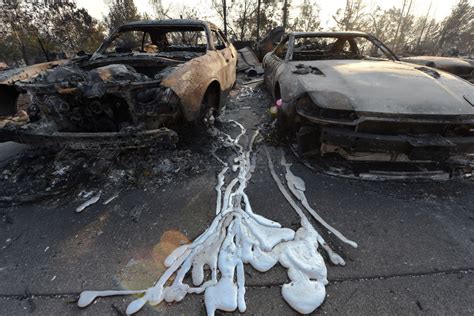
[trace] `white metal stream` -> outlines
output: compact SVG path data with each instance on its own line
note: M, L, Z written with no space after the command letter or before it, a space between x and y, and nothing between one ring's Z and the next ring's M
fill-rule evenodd
M326 250L333 264L345 265L344 260L332 250L314 228L276 174L267 148L265 148L270 172L281 192L301 219L301 227L296 232L291 229L282 227L276 222L254 213L245 189L255 167L251 162L253 146L258 135L258 130L253 136L247 150L238 142L247 131L239 122L230 121L242 130L236 139L214 128L212 132L227 146L233 147L238 154L231 168L223 161L224 167L217 177L217 186L216 216L208 228L191 243L178 247L164 260L167 269L153 287L139 291L83 291L80 296L77 306L84 307L92 303L98 297L137 294L143 295L129 304L126 314L136 313L146 304L157 305L164 300L167 302L180 301L189 293L204 293L205 304L208 315L214 315L216 310L246 312L244 264L250 264L258 271L265 272L271 269L278 262L287 269L290 282L282 286L282 296L293 309L301 313L310 313L323 303L326 293L327 271L324 261L318 250L319 245ZM295 176L290 170L291 164L287 164L283 155L281 163L285 167L287 185L290 191L302 204L312 216L343 241L355 247L358 245L349 240L323 220L309 205L304 194L305 189L303 180ZM204 266L210 267L211 275L209 280L204 280ZM192 286L183 282L184 278L191 270ZM236 174L227 184L225 179L230 169Z

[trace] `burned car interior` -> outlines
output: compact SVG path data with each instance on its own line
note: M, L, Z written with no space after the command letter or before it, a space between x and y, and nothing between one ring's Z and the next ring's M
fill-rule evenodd
M168 57L167 52L174 52L181 51L201 53L205 53L208 47L207 38L204 28L170 28L156 30L156 27L143 27L124 30L116 34L112 39L107 42L98 50L97 55L103 55L107 56L129 54L140 54L140 53L164 55L163 57ZM178 54L176 56L178 59L186 57Z
M364 35L358 36L330 35L332 34L325 35L311 36L310 33L305 35L295 36L291 55L289 56L289 60L295 61L316 60L360 59L375 60L398 60L396 56L385 46L371 41ZM283 40L279 46L274 53L284 59L287 52L288 46L288 38Z

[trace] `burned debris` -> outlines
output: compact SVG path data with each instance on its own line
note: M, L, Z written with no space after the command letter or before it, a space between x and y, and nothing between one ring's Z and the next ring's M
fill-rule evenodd
M263 69L260 62L252 48L249 46L247 46L238 50L238 54L237 72L244 72L249 77L255 77L263 74Z
M92 56L81 56L64 63L39 67L36 72L27 72L23 75L2 73L3 84L0 96L2 100L2 115L13 115L16 111L16 98L19 92L27 92L33 100L28 108L29 123L20 127L11 124L0 129L0 141L11 140L38 145L70 146L83 149L103 146L144 147L157 143L177 143L178 137L173 128L186 122L209 121L209 117L217 114L235 80L236 51L219 29L210 23L194 20L168 20L159 21L134 22L123 26L108 38Z
M245 73L247 81L245 84L252 84L256 82L260 82L264 73L264 69L262 63L263 58L267 53L272 51L277 44L279 43L285 32L283 27L279 26L269 31L263 39L257 42L237 42L239 48L238 55L237 72Z
M121 149L114 150L106 149L95 151L83 151L66 148L60 151L48 148L32 148L18 155L4 165L0 174L0 207L30 203L46 200L50 203L54 203L55 199L59 199L61 204L69 202L82 192L102 192L105 199L113 193L133 189L146 189L152 192L158 189L163 185L179 179L196 175L205 171L211 163L207 153L210 149L210 144L193 141L198 145L174 149L158 146L125 150ZM186 143L192 140L185 139Z
M262 60L266 54L272 51L282 39L285 35L285 31L284 27L280 26L278 26L270 31L270 32L267 33L263 39L259 41L257 48L258 54L259 59Z
M17 103L20 93L15 86L16 82L36 76L47 70L67 62L66 60L60 60L58 61L48 62L20 68L15 68L11 69L5 68L0 73L0 117L16 115L17 110Z

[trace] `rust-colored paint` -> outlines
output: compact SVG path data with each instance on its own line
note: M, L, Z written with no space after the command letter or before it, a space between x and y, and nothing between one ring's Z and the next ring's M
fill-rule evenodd
M73 94L77 92L79 90L76 88L66 88L56 87L56 91L60 94Z
M41 115L46 120L38 120L30 123L28 130L0 130L0 142L3 139L35 144L59 144L79 148L92 148L100 145L140 147L159 142L173 143L177 141L177 133L165 127L172 126L182 119L188 121L198 120L204 112L202 108L204 104L218 108L225 103L225 97L234 84L236 77L237 52L230 42L221 34L217 27L206 22L191 20L171 20L167 21L148 21L128 24L122 28L146 27L157 28L176 25L183 29L195 30L201 28L206 31L207 39L206 52L203 46L198 55L194 49L182 59L178 53L176 60L151 54L135 56L129 55L109 58L101 55L101 50L110 39L106 41L96 53L102 58L79 59L71 61L65 60L46 63L0 72L0 99L4 103L0 108L7 116L16 113L16 100L20 91L26 91L33 96L38 95L38 102ZM127 122L138 125L142 131L133 135L127 130L122 130L112 113L107 131L99 130L83 132L83 122L93 121L97 118L81 114L83 106L93 113L110 110L110 104L124 108L128 105L128 111L123 110ZM83 78L84 84L73 81L66 85L54 79L50 82L48 78L32 80L26 80L64 63L77 69L79 78L93 72L91 77ZM131 71L143 74L124 79L119 75ZM60 111L53 110L58 102L73 103L61 107ZM72 107L81 109L75 117L71 113ZM101 82L100 88L96 88L94 81ZM61 98L66 95L77 95L77 97ZM212 95L206 95L211 85ZM86 107L95 108L94 112ZM50 121L58 121L49 125Z
M68 62L69 60L65 59L61 60L43 63L33 65L11 70L6 70L5 74L0 75L0 84L5 84L9 85L13 84L17 81L24 80L35 76L47 70L59 65L62 65Z
M213 81L218 81L221 92L225 91L230 89L235 81L236 77L235 71L236 63L236 53L234 47L229 47L220 51L208 51L205 55L195 58L184 64L162 81L162 85L172 89L181 100L183 115L188 122L198 118L201 108L202 101L208 88Z

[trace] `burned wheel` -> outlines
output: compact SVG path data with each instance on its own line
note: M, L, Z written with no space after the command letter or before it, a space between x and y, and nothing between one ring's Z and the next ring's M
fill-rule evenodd
M303 125L299 127L296 133L296 140L299 154L307 156L308 155L312 156L320 154L320 149L321 145L320 138L320 130L319 126L313 124L311 125Z
M314 124L309 124L296 114L291 117L286 115L280 110L277 114L276 128L278 136L290 142L296 142L299 154L303 155L308 154L320 154L320 127Z
M202 101L201 106L200 115L197 124L206 127L211 127L214 125L216 116L220 115L219 114L219 91L215 87L211 86L208 89Z
M202 116L201 120L204 125L208 127L212 127L214 125L215 121L216 109L212 106L206 105L206 107Z
M294 134L294 123L291 122L289 117L283 113L281 109L277 111L276 125L276 129L279 136L293 136Z
M0 85L0 98L2 101L2 105L0 108L0 116L6 116L15 115L17 112L17 102L19 94L16 90L15 87L6 85Z

